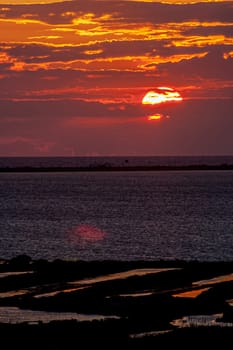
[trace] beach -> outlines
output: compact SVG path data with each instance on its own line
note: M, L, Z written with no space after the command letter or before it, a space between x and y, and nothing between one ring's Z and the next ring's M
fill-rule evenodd
M18 348L31 349L70 349L90 347L92 343L96 347L109 348L142 349L169 345L190 348L208 340L208 345L226 343L233 338L233 262L206 262L173 260L169 261L88 261L75 260L71 261L59 260L49 261L41 259L33 261L28 255L21 255L9 260L2 259L0 266L0 333L3 343L8 344L8 349L13 349L16 338Z

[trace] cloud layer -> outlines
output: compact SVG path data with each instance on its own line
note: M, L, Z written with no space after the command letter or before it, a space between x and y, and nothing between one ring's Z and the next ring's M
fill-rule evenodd
M117 1L97 0L61 1L54 3L38 4L34 1L24 5L0 5L0 102L1 106L0 125L0 155L81 155L98 154L102 155L157 154L232 154L233 144L231 132L233 125L232 113L233 71L232 63L233 57L233 1L222 2L208 1L200 3L178 2L163 3L158 1ZM144 95L157 86L168 86L179 92L183 98L182 103L175 105L156 106L153 111L147 109L141 102ZM160 120L155 119L148 122L148 115L158 115L171 116Z

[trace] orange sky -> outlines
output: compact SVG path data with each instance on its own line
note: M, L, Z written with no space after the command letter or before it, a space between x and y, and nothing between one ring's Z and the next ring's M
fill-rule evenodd
M154 1L129 1L101 0L44 2L30 0L26 6L20 1L0 1L0 82L1 86L0 155L140 155L233 154L232 128L233 124L233 106L232 102L233 80L232 68L233 50L233 1L207 1L200 3L192 1ZM183 100L153 105L142 105L142 98L149 91L154 91L160 86L169 87L181 95ZM150 118L157 115L165 117Z
M53 3L66 2L63 0L43 0L45 1L35 0L22 1L20 0L8 0L10 1L4 0L0 0L0 4L16 4L20 5L25 4L48 4ZM158 3L179 4L188 4L197 3L201 1L195 0L177 0L179 1L173 0L166 0L162 1L158 0L143 0L145 1L137 0L129 0L127 1L141 2L145 2L143 3L149 2L153 3L158 2ZM200 2L231 2L231 0L217 0L213 1L209 0L203 0ZM101 0L97 0L95 1L99 1ZM68 1L70 0L65 0Z

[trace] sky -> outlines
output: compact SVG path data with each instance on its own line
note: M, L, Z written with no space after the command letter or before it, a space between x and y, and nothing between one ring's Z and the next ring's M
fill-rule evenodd
M203 155L233 155L233 1L214 1L104 0L43 1L29 0L25 2L16 0L8 1L0 1L0 156L96 156Z

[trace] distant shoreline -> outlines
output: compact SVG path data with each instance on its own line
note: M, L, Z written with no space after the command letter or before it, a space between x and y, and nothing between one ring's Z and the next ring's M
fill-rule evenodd
M11 172L9 173L24 172L30 172L28 173L37 172L93 172L104 171L110 172L119 171L123 172L128 171L182 171L219 170L233 170L233 164L208 165L207 164L199 165L170 165L172 166L167 165L145 166L112 166L103 164L105 165L82 167L31 167L27 166L13 167L4 167L0 168L0 173L4 173Z

